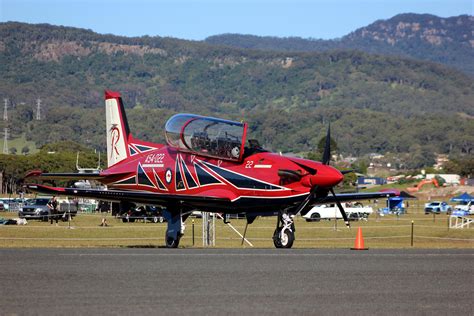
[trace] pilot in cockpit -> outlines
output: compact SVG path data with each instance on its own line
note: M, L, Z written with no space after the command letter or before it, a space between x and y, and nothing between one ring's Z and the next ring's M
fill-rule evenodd
M194 132L191 139L191 145L193 149L194 150L200 152L207 153L211 151L211 142L207 132L203 131L201 132Z

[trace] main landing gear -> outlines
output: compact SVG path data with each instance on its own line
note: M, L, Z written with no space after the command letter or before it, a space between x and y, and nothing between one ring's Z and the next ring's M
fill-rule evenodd
M290 214L284 211L279 213L278 217L277 226L274 232L273 239L274 244L276 248L291 248L293 244L295 237L294 215Z
M184 235L185 226L181 211L179 212L172 213L165 209L163 211L163 215L167 221L167 229L165 237L165 244L167 248L177 248L180 242L180 238Z

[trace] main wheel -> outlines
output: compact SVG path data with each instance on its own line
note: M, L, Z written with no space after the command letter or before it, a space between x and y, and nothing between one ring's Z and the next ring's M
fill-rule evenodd
M287 229L282 233L281 234L281 240L282 248L291 248L293 244L295 237L294 232Z
M179 244L180 238L179 236L175 239L171 237L167 236L166 239L166 247L169 248L177 248Z
M293 244L295 237L294 232L287 229L282 233L281 234L282 228L277 228L274 233L273 239L275 247L278 248L291 248Z
M280 235L279 237L281 229L282 228L277 228L274 232L273 238L274 246L277 248L282 248L282 245L280 239Z

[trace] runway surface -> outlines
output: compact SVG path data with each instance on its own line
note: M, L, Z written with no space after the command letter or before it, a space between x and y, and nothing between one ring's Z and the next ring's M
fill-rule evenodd
M284 314L339 314L347 313L359 315L376 314L382 315L456 314L473 315L473 274L474 250L378 250L360 251L340 250L216 249L0 249L0 298L1 314L135 314Z

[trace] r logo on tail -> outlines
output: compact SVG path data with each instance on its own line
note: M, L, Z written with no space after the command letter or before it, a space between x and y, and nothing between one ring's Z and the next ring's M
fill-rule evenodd
M105 91L105 96L106 114L107 148L108 167L116 164L128 157L128 143L130 136L128 124L121 98L119 93L109 91Z

